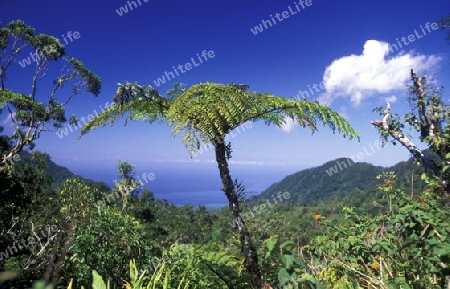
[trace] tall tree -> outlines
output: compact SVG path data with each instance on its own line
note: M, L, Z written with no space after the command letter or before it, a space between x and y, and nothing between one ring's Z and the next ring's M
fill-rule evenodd
M391 112L391 106L388 102L386 108L379 107L374 110L379 112L383 119L372 121L372 123L378 130L385 142L390 141L397 142L404 146L417 160L425 169L428 176L438 184L435 191L439 195L443 198L444 203L450 204L450 126L449 117L450 115L449 106L443 102L441 89L433 87L427 77L420 77L411 69L411 78L412 84L409 89L411 95L408 99L411 109L411 111L403 116ZM431 157L426 155L404 132L406 125L419 133L419 140L427 145L430 150L438 157L438 162L434 161Z
M42 132L60 128L67 122L65 114L65 105L75 96L82 93L87 93L96 96L100 93L101 83L100 78L84 66L82 62L74 58L65 57L65 48L57 38L44 34L35 34L35 29L19 20L10 22L4 27L0 27L0 110L7 109L9 118L15 127L10 137L12 144L11 149L2 155L0 167L10 167L11 159L26 147L34 148L33 141L39 138ZM14 68L13 64L19 62L23 66L25 60L20 61L19 57L31 49L33 53L26 58L32 67L23 67L23 80L32 68L30 93L14 92L7 89L6 84L8 70ZM65 66L54 80L50 84L51 89L49 95L43 97L42 93L38 93L38 81L45 77L49 70L50 62L59 60L65 62ZM59 96L64 86L70 86L70 91L63 99ZM77 124L76 116L70 116L70 124Z
M239 183L233 181L230 173L228 161L231 157L231 143L225 144L225 136L246 122L262 120L268 125L282 126L288 118L296 120L300 126L309 128L314 131L318 129L317 125L319 122L335 131L343 132L344 137L358 137L357 133L344 118L328 107L315 102L305 100L289 99L265 93L248 92L248 85L233 84L227 85L212 83L203 83L195 85L186 90L181 86L176 86L168 92L168 97L161 96L152 86L140 86L135 83L120 84L114 99L116 105L90 120L82 129L82 135L95 128L109 124L113 125L125 112L130 112L127 120L146 120L151 122L164 119L169 125L173 125L173 134L184 132L183 142L189 149L191 155L199 149L201 141L212 144L215 149L215 155L224 192L228 200L230 209L240 237L241 250L245 258L245 265L255 288L262 288L263 283L261 274L258 264L258 256L241 213L239 202L242 191Z

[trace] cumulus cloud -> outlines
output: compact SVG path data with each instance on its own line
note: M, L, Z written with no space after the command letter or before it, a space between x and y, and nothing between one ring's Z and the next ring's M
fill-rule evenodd
M392 95L393 96L386 97L385 100L386 101L390 103L392 103L396 102L397 98L396 96Z
M368 40L364 45L363 51L361 55L355 55L345 56L334 61L325 70L323 78L323 83L326 90L318 99L320 102L329 104L337 98L349 98L354 105L358 105L364 100L378 93L385 93L396 90L404 90L406 81L410 79L410 70L413 69L419 73L430 70L434 66L442 59L438 56L433 55L427 56L410 53L406 53L388 58L390 44L375 40Z
M291 118L287 117L285 119L285 123L280 127L283 132L289 133L297 126L297 122Z

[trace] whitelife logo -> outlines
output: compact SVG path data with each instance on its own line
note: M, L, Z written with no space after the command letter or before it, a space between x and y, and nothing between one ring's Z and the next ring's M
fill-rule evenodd
M35 63L40 60L40 57L44 57L40 51L36 51L35 53L30 52L30 56L29 56L21 61L18 61L18 62L22 68L23 68L31 64L32 59ZM62 36L65 44L60 44L63 46L67 45L75 40L80 38L81 37L80 32L76 31L72 33L72 31L69 31L65 37L63 34ZM46 45L43 49L47 54L51 52L52 51L56 50L56 44L51 44L53 45ZM66 38L66 37L71 41L69 43Z
M391 52L397 51L401 48L403 48L401 43L402 42L405 46L406 46L418 39L422 38L427 35L426 30L430 33L434 30L440 29L437 23L435 22L432 23L428 22L425 25L425 29L424 28L421 24L420 27L422 34L421 34L415 29L413 34L408 35L408 37L401 37L401 41L397 38L396 39L398 46L399 44L399 49L396 44L393 44L389 46L389 52L393 53ZM405 40L408 39L408 41Z
M124 14L128 13L128 9L129 7L131 12L132 11L135 7L136 9L138 6L135 1L127 1L127 5L122 6L124 7L120 7L120 8L115 10L118 15L121 16ZM141 6L143 4L138 0L136 1L140 4L138 5ZM150 0L143 0L144 3L148 2ZM133 9L133 4L134 6L134 7ZM128 4L128 7L127 6Z
M204 58L205 62L209 59L215 57L215 54L213 50L209 50L209 51L204 50L201 55L201 57L197 52L197 58L199 62L198 64L194 58L195 57L191 57L191 62L188 62L183 65L178 65L177 68L174 66L171 67L174 69L173 72L169 71L169 72L165 71L163 75L152 82L158 87L163 84L164 84L168 81L175 78L176 76L180 76L179 75L178 69L181 73L185 73L185 72L190 70L194 67L196 67L203 63ZM185 70L182 69L184 68Z
M96 109L94 109L92 114L90 114L86 117L81 117L78 122L77 125L66 125L65 128L60 128L56 133L56 134L60 139L66 136L71 132L76 131L86 124L86 122L95 117L99 115L99 111L98 113ZM100 113L101 113L106 110L111 108L116 104L114 103L110 104L110 102L106 102L104 106L104 109L102 105L98 106L101 108ZM83 122L83 124L80 123Z
M307 1L300 0L298 3L294 2L295 7L296 11L293 10L291 6L287 6L289 11L284 11L280 14L281 13L275 13L275 18L280 22L294 15L312 5L312 0L305 0ZM276 26L277 22L272 15L270 15L272 22L270 20L261 20L262 23L249 30L255 35L264 31L264 28L266 29L272 27L272 23ZM299 6L300 4L301 8Z

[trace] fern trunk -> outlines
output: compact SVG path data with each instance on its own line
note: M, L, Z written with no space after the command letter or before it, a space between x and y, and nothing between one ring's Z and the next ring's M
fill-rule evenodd
M216 160L217 162L224 191L229 203L229 206L232 212L233 218L239 233L241 245L241 251L245 257L245 266L252 279L252 283L255 288L262 288L263 283L261 274L259 269L258 262L257 252L255 247L251 240L250 235L243 219L240 213L239 201L234 186L230 173L226 151L226 146L224 142L224 138L220 137L214 141Z

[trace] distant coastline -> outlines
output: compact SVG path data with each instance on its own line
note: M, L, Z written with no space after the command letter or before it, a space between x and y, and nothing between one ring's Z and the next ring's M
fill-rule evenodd
M184 205L188 204L197 205L204 205L208 207L219 207L227 205L227 200L220 188L221 184L216 165L212 164L149 163L145 168L140 165L136 165L136 175L140 175L144 172L152 171L155 175L155 179L143 185L154 192L156 198L160 199L164 199L176 205ZM260 193L274 183L279 181L286 176L301 170L300 168L293 167L266 167L245 165L247 166L232 167L232 177L237 179L243 183L250 195ZM82 177L104 182L108 185L112 187L114 181L117 177L116 168L113 166L105 165L105 167L69 167L70 170Z

